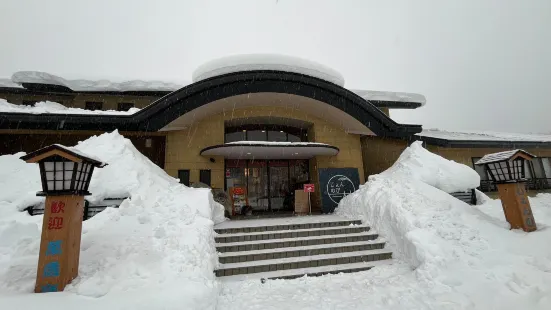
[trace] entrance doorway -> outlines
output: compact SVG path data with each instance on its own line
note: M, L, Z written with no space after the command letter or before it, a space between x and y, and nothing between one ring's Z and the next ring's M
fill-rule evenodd
M226 190L231 187L242 187L247 189L248 201L254 212L268 211L273 212L294 210L294 190L302 188L303 184L309 183L309 164L308 160L226 160L226 177L225 182Z

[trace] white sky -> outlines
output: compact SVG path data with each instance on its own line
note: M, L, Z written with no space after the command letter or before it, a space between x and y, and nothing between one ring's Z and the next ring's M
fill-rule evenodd
M521 132L551 132L551 0L461 0L451 1L291 0L219 0L176 1L124 0L102 0L86 1L64 0L0 0L0 78L21 70L44 71L67 78L107 78L116 81L131 79L157 79L178 82L189 81L194 68L211 59L233 54L254 53L279 53L310 59L332 67L344 74L347 88L417 92L427 96L427 106L414 111L395 111L391 116L399 122L422 124L426 128L487 130Z

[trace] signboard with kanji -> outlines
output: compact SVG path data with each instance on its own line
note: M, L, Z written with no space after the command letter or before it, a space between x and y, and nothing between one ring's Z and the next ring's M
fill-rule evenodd
M315 185L313 184L304 184L304 191L307 192L314 192L315 190Z

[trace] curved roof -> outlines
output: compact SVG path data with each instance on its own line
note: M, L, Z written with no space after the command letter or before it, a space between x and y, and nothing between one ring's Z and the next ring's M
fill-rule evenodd
M302 74L278 71L263 71L237 72L211 78L194 83L169 94L161 98L142 110L134 114L126 116L98 115L91 116L83 115L63 115L51 114L40 116L18 113L0 113L0 129L42 129L85 130L111 130L118 129L122 131L157 131L184 114L216 100L242 94L268 92L293 94L314 99L328 104L352 116L379 136L392 136L399 137L410 136L421 131L421 125L405 125L396 123L375 106L351 91L327 81Z
M200 66L193 72L192 77L193 82L196 82L217 76L224 75L230 73L264 70L281 71L303 74L321 79L338 85L342 87L346 84L344 78L338 71L316 62L300 58L283 55L269 54L249 54L247 55L237 55L220 58L208 62Z

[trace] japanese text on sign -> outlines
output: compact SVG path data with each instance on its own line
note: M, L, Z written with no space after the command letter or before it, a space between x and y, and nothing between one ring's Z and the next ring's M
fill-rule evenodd
M63 226L63 217L50 217L48 221L48 230L50 230L55 229L53 230L61 229Z

